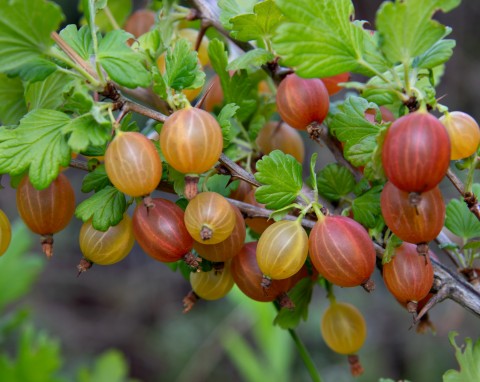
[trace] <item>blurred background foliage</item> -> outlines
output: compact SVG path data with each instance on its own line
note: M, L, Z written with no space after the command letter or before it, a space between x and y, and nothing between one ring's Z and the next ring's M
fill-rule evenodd
M81 221L74 219L66 229L55 236L55 252L52 260L47 262L42 255L38 239L16 220L15 192L4 178L0 206L15 225L11 248L0 260L0 381L16 382L73 381L87 382L146 381L234 381L263 382L306 381L310 378L287 332L272 324L276 313L274 305L251 302L235 288L224 300L212 302L200 301L190 313L182 315L182 299L190 289L188 282L163 264L153 261L136 245L130 255L121 263L108 267L96 266L77 279L75 266L81 258L78 240ZM452 329L459 332L458 342L463 343L465 337L480 338L479 319L448 300L432 310L431 317L437 332L419 335L411 327L411 317L387 292L377 271L375 278L377 288L373 294L366 294L361 288L347 289L336 288L337 299L355 304L367 318L368 340L359 354L366 371L357 381L377 381L380 377L418 381L440 381L446 369L458 368L453 348L449 345L448 334ZM480 2L465 1L449 15L438 15L438 19L453 28L452 37L458 41L453 58L447 65L439 94L447 95L443 102L455 110L462 110L480 120L479 83L480 51L477 47L479 36ZM331 352L322 341L319 326L320 318L328 303L323 289L315 288L307 322L301 323L297 330L325 381L351 381L346 358ZM373 24L375 11L381 1L355 0L356 18L368 20ZM79 22L77 1L60 1L70 24ZM70 168L66 173L76 190L80 189L83 173ZM307 157L320 147L311 144ZM86 197L77 192L77 204ZM142 7L142 1L134 1L134 8ZM444 195L448 198L449 190L444 187Z

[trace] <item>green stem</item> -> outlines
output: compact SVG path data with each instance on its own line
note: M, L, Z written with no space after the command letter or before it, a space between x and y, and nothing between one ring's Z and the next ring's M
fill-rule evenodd
M79 65L78 65L72 60L65 56L61 54L56 50L55 49L51 49L47 52L49 56L58 60L64 63L81 74L82 76L96 88L99 88L101 83L91 75Z
M403 63L404 75L405 90L408 96L409 95L411 90L410 87L409 68L408 64L405 62Z
M242 139L234 138L232 141L232 142L237 144L237 145L242 147L251 151L252 149L252 145L250 143L243 140Z
M358 61L359 65L360 65L369 70L373 72L377 76L382 79L385 83L389 84L393 83L391 81L380 72L367 62L362 59L361 59Z
M474 153L475 157L472 161L469 168L466 179L465 184L465 193L470 192L472 192L472 188L473 184L475 170L478 162L478 158L475 156L478 154Z
M299 196L302 200L306 202L307 205L310 205L311 201L308 197L301 192L300 191Z
M241 133L244 137L247 142L251 142L249 135L247 131L241 122L237 122L239 123L237 124L241 132Z
M402 83L400 78L395 68L391 68L390 71L390 72L392 75L395 82L399 88L402 88Z
M324 221L322 220L326 217L325 216L321 211L319 205L317 203L313 203L312 207L317 217L318 222L319 221Z
M336 301L336 299L333 290L333 284L326 280L325 281L325 286L327 293L327 297L329 300L330 304L334 304Z
M104 10L105 14L107 17L112 26L115 30L119 30L120 28L120 27L115 19L108 6L105 6Z
M93 49L95 57L98 55L98 41L96 32L95 27L95 11L94 0L89 0L88 2L89 14L89 21L91 36L92 37Z
M323 382L314 363L304 344L293 329L288 329L289 334L295 343L297 350L305 365L310 375L313 382Z
M264 42L268 52L269 52L273 54L274 53L271 42L270 41L268 38L264 38Z

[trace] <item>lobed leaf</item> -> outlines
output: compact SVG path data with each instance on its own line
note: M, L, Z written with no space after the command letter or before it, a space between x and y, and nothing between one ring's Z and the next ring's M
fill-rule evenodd
M30 112L22 118L18 127L14 128L8 128L4 127L0 129L0 173L6 173L17 175L27 171L31 182L36 189L45 189L58 176L60 167L69 165L71 152L66 140L62 133L62 128L70 122L70 117L64 113L52 110L37 109Z
M324 167L317 175L317 185L319 194L331 201L337 201L348 194L353 191L355 184L355 180L353 174L346 168L336 163L332 163Z
M51 338L44 332L35 332L32 326L26 326L22 331L18 345L17 353L15 359L11 360L6 353L0 356L0 377L5 381L43 381L58 382L62 380L57 375L62 364L59 342Z
M222 130L223 140L223 147L227 147L230 143L234 137L234 132L232 131L232 127L231 120L235 115L239 108L240 107L233 103L229 103L223 107L219 114L216 118Z
M366 227L370 228L374 228L378 224L378 220L381 216L380 196L383 186L375 186L362 195L354 199L352 203L352 210L354 215L354 219L358 222Z
M70 120L62 130L63 134L68 135L68 144L74 152L80 152L85 150L90 146L102 146L111 139L112 126L110 122L106 121L99 123L95 119L91 114L86 114Z
M59 35L81 58L88 62L92 54L94 54L93 47L93 42L89 25L82 26L79 30L75 24L70 24L60 31Z
M111 226L117 225L123 218L123 216L127 208L125 195L112 186L107 186L96 193L78 205L75 211L75 216L85 222L92 219L92 224L95 229L101 231L106 231Z
M238 105L237 118L242 121L246 120L255 110L257 105L256 85L245 71L236 72L232 77L227 70L228 62L228 55L225 49L225 45L217 39L214 39L209 42L208 53L212 67L219 76L220 81L224 95L224 99L226 103L234 103Z
M266 205L266 208L275 210L280 209L292 203L299 194L302 188L303 183L302 178L302 167L293 156L286 154L279 150L274 150L268 155L263 156L261 160L256 163L257 171L254 178L262 184L255 192L255 197L258 202Z
M122 30L115 30L106 34L99 42L98 59L104 69L108 74L112 80L119 84L128 88L147 87L151 84L151 76L144 65L144 58L142 54L131 49L126 42L132 35Z
M0 1L0 72L6 72L14 69L45 56L53 44L50 34L58 29L60 23L64 18L60 7L55 3L44 0L9 0L11 1Z
M244 53L229 63L226 69L230 71L231 70L237 71L235 70L247 69L253 66L261 66L274 59L275 57L272 53L260 48L257 48Z
M231 25L231 35L236 39L247 42L252 40L263 39L269 39L277 27L284 19L283 15L273 0L265 0L254 5L252 13L240 14L230 19L229 22Z
M30 111L37 109L57 109L64 101L64 92L71 87L73 82L73 78L65 73L55 72L42 81L38 81L27 85L25 91L25 101Z
M303 77L326 77L348 72L354 72L370 76L378 72L385 72L388 66L386 62L377 48L376 43L369 31L364 29L362 23L350 21L354 11L353 6L350 0L277 0L277 5L281 10L288 20L279 26L273 39L275 49L281 56L285 64L293 68L297 74Z
M191 89L195 89L203 86L205 79L205 74L201 69L198 59L197 52L193 50L189 40L182 38L177 41L173 49L168 50L166 56L166 64L165 83L170 87L176 90Z
M480 237L480 223L476 217L471 213L463 200L453 199L447 204L446 211L445 226L456 235L465 239L466 240L471 239L476 237Z
M253 12L253 8L257 1L258 0L218 0L218 6L220 9L220 15L219 19L223 26L227 29L232 29L233 25L230 21L235 16L245 13L249 13Z
M438 22L431 19L435 11L440 9L447 12L460 4L460 0L425 0L420 2L412 0L403 0L405 1L384 2L380 7L377 13L376 20L377 29L380 36L380 45L387 59L393 64L400 63L408 63L411 59L424 53L429 49L437 42L446 35L448 29Z
M21 118L27 113L27 109L24 97L24 87L22 81L18 78L11 78L4 74L0 73L0 124L7 125L14 125L18 124Z
M453 49L456 44L455 40L448 39L438 41L430 48L426 52L419 56L415 58L412 66L425 69L432 69L444 63L449 60L453 53Z
M455 356L460 367L460 371L454 370L448 370L443 376L443 382L457 382L476 381L480 380L480 340L477 340L474 344L471 338L466 338L464 346L460 347L456 344L455 337L459 334L456 332L449 332L449 339L451 344L455 350Z
M82 183L81 192L86 193L93 191L97 192L106 187L112 185L110 181L106 172L104 164L100 164L92 171L87 174L84 178Z

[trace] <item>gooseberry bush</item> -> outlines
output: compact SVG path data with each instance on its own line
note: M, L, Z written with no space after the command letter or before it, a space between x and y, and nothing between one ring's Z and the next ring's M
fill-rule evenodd
M32 231L42 236L43 252L52 257L53 236L66 227L73 215L84 223L78 237L83 256L77 270L83 273L94 264L111 266L128 255L135 240L149 257L182 272L193 289L184 299L184 311L190 311L198 299L215 300L226 296L235 283L248 299L274 303L279 312L273 323L292 332L307 316L313 288L323 288L330 304L315 335L337 353L347 355L354 376L362 373L358 354L367 336L364 309L335 300L335 287L361 287L374 294L373 273L381 271L386 289L410 311L415 326L435 304L449 298L480 317L480 281L476 261L480 256L480 210L476 196L480 188L474 181L480 137L477 121L464 111L452 111L440 101L436 90L455 45L450 28L432 19L437 12L446 13L460 5L460 0L386 1L377 10L374 26L355 19L351 0L273 0L236 2L232 0L179 2L172 0L146 2L148 7L121 18L106 0L82 0L83 24L60 26L64 18L60 7L47 0L4 0L0 4L0 173L10 175L11 187L16 188L18 213ZM317 153L305 157L304 137L333 154L333 163L317 162ZM81 189L74 190L63 170L69 166L85 173ZM0 213L0 248L3 253L10 240L9 220ZM321 379L304 347L298 350L315 382ZM451 181L460 197L446 200L438 184ZM479 375L450 372L445 375L445 381L480 380ZM433 251L447 253L452 264L442 264ZM458 237L457 245L446 238L446 229ZM142 115L149 121L139 126L134 117ZM80 193L93 194L75 205ZM200 29L192 28L189 23L200 19ZM162 199L151 194L162 191ZM475 373L467 367L460 372Z

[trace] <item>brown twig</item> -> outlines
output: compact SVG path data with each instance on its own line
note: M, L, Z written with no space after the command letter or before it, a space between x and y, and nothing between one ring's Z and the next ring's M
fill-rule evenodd
M242 50L246 52L255 49L255 48L252 44L234 39L219 21L219 16L220 12L216 2L205 0L190 0L189 2L194 9L196 10L195 17L202 20L202 24L204 23L215 28L220 33L229 39L234 44L238 46ZM280 67L275 61L261 66L262 68L275 82L279 83L287 74L291 73L291 69Z
M470 211L476 216L479 221L480 219L480 208L476 195L471 192L465 192L465 187L463 183L450 168L447 171L446 176L457 190L462 196Z
M211 2L207 0L190 0L191 5L197 12L195 15L196 18L202 20L202 22L208 22L209 25L214 27L217 31L226 37L230 40L236 45L240 48L245 51L253 50L254 46L249 43L236 40L231 37L229 32L223 27L219 20L220 11L216 3L217 2Z
M130 111L135 112L142 115L160 122L164 123L168 117L165 115L148 107L142 105L128 99L122 96L119 102L123 102L122 110Z
M431 258L431 260L434 270L434 275L435 279L432 290L435 294L442 290L441 295L428 305L428 308L423 308L416 318L417 322L425 314L436 304L447 298L450 299L471 312L480 317L480 291L463 279L458 276L458 274L447 268L435 259ZM374 242L377 257L383 258L384 248Z
M460 262L459 264L456 254L452 251L446 248L442 248L443 251L449 258L455 266L457 270L458 269L461 268ZM446 232L442 231L440 233L435 240L436 243L440 245L444 244L448 244L452 243L451 241L445 233Z
M229 158L224 154L222 153L219 159L220 162L225 168L230 175L236 179L242 180L258 188L261 184L256 180L252 174L248 172ZM222 173L222 170L219 172Z
M315 122L311 124L315 126L318 138L325 144L330 151L334 157L336 161L348 169L354 176L356 181L359 182L363 178L363 174L349 162L345 158L343 154L343 150L339 144L329 133L328 129L325 125L321 125Z
M434 292L438 292L445 285L448 292L446 297L454 301L458 304L480 317L480 292L473 286L461 278L456 274L434 259L431 259L435 274L436 282L434 286ZM261 217L268 218L273 211L254 206L250 204L231 199L226 199L231 203L237 207L249 217ZM86 161L75 160L71 160L71 166L88 171L88 167ZM172 185L161 182L158 189L165 192L174 193ZM301 223L303 227L311 229L317 221L302 218ZM383 258L384 248L374 242L375 249L378 257ZM296 220L297 216L288 215L283 218L285 220ZM421 312L423 316L427 311Z
M450 168L447 171L446 175L453 185L462 196L465 194L465 189L463 183Z
M95 79L98 79L97 73L95 71L88 62L87 62L73 49L68 44L58 33L54 31L50 35L51 37L65 54Z

